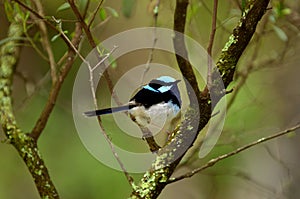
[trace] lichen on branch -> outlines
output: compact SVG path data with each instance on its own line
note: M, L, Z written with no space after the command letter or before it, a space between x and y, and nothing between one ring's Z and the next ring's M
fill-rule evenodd
M39 193L42 198L51 198L55 199L59 198L57 191L49 176L48 171L40 154L35 140L19 128L13 112L12 103L12 81L14 72L19 58L21 47L20 43L21 43L20 39L23 35L23 19L20 13L21 11L16 4L5 3L12 8L12 13L7 37L10 39L6 43L1 46L0 53L0 119L3 131L7 138L7 142L13 145L25 163L34 180Z
M214 88L221 84L217 81L223 81L225 88L233 81L233 75L236 69L237 62L251 39L256 29L258 23L266 11L269 0L254 0L252 1L248 1L247 9L243 13L240 20L229 39L224 48L217 64L218 70L214 70L212 76L213 76L220 72L222 78L212 82L212 87L210 92L213 92ZM131 198L147 199L157 198L158 196L167 184L167 180L171 176L184 154L171 164L163 168L157 168L157 164L166 161L169 157L164 153L160 153L157 157L152 167L146 172L141 180L139 185L135 187L131 195ZM211 116L210 98L208 97L198 96L200 115L201 115L200 124L192 124L192 128L197 128L198 132L207 124ZM176 56L180 68L185 76L191 85L198 85L193 75L189 77L190 64L183 61ZM184 33L186 18L186 13L179 12L175 12L174 21L174 30L180 30ZM186 136L191 129L190 125L184 125L184 120L180 128L175 132L176 136L173 140L175 141ZM177 0L176 6L185 6L177 9L187 11L188 0ZM191 107L190 111L187 111L188 116L185 116L187 122L193 118L193 108ZM224 95L225 91L222 93L213 93L221 98ZM200 94L199 93L196 88L195 93ZM168 144L171 145L172 141Z

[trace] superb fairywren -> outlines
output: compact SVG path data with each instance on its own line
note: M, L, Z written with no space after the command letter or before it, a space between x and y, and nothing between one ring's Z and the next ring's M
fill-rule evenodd
M128 111L130 117L139 127L143 128L147 128L150 123L157 126L169 133L174 128L173 123L173 119L178 118L182 104L179 90L177 84L180 80L175 80L174 78L167 76L162 76L152 80L148 84L144 86L132 97L127 105L116 107L108 108L92 111L85 112L84 115L89 117L92 116L96 116L118 112L123 111Z

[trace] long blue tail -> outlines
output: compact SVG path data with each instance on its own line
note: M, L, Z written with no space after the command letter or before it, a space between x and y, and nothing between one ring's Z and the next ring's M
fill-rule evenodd
M117 112L129 110L129 109L134 107L134 105L126 105L124 106L108 108L97 110L90 111L84 112L84 115L88 117L104 115L105 114L109 114Z

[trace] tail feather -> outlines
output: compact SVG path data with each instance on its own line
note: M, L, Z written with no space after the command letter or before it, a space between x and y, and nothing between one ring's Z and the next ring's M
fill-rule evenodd
M104 115L105 114L109 114L122 111L126 111L135 106L133 105L124 105L126 106L115 107L102 109L90 111L84 112L83 114L88 117Z

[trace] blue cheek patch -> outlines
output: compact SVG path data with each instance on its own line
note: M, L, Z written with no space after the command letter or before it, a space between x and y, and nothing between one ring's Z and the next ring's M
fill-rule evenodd
M148 90L150 90L154 92L158 92L160 91L156 90L150 86L149 85L145 85L147 86L142 87Z
M170 86L161 86L158 90L162 93L169 91L171 89L172 85Z

